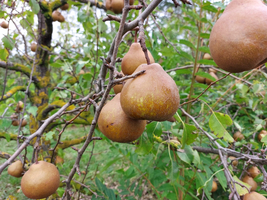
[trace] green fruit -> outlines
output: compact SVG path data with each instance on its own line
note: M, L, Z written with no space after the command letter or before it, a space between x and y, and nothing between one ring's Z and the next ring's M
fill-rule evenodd
M98 126L101 132L108 138L113 141L118 142L124 143L131 142L139 138L143 132L145 128L146 124L146 120L137 120L129 118L124 112L121 107L120 101L121 93L119 93L110 101L103 107L100 113L98 121Z
M38 161L38 163L35 163L31 165L29 169L24 175L22 178L21 183L21 187L22 191L26 197L33 199L39 199L46 198L56 192L57 188L59 187L60 181L60 176L58 171L55 165L52 164L44 161Z
M121 65L122 71L125 75L129 75L133 73L141 64L146 64L147 62L145 55L141 47L140 43L132 43L129 50L125 55L122 60ZM150 63L154 63L155 62L153 57L149 51L148 52L148 56L150 60Z
M266 51L267 45L267 6L260 0L233 0L226 8L221 16L215 24L211 32L210 37L209 44L211 55L218 66L228 72L241 72L253 69L263 64L267 61L267 55Z
M130 117L134 119L141 119L159 121L164 121L170 119L176 112L179 106L180 99L178 89L174 81L163 69L159 64L155 63L150 65L144 64L140 65L135 71L135 73L145 69L145 73L140 75L135 78L127 80L122 90L121 95L121 100L120 100L123 111Z

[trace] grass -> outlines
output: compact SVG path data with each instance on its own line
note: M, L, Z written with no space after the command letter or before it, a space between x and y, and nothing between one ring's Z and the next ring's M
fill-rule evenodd
M116 144L112 146L108 140L105 139L100 141L95 141L93 156L92 156L88 170L88 174L86 175L85 184L89 186L94 190L97 189L93 182L97 176L103 183L109 187L113 188L117 188L118 184L115 180L119 178L115 168L119 169L123 168L126 164L121 157L115 147L119 147L133 151L134 146L127 144ZM16 178L7 174L7 167L1 175L0 194L0 199L7 199L9 195L13 195L15 197L20 200L24 200L28 199L23 194L20 188L20 178ZM76 160L77 152L71 148L68 148L59 153L63 157L65 162L57 166L61 175L68 176L69 172L71 171L72 167ZM62 140L78 138L87 134L89 130L89 127L70 127L64 132L62 136ZM80 164L80 170L82 173L80 177L76 172L74 179L81 182L83 179L86 168L90 157L93 144L91 143L86 150L82 157ZM4 139L0 140L1 151L13 154L17 146L16 141L12 141L8 142ZM28 147L28 153L27 155L31 158L32 147ZM84 193L89 195L92 194L88 189L83 189ZM58 193L62 194L65 189L65 187L58 189ZM78 149L82 147L82 144L74 146ZM0 164L6 161L0 158ZM64 181L64 178L60 179Z

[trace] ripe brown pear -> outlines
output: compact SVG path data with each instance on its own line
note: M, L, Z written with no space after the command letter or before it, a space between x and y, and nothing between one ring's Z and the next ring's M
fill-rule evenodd
M116 94L120 93L123 87L123 85L121 82L120 84L116 84L113 88L114 93Z
M12 125L15 126L19 126L20 123L19 120L15 119L13 120L12 121ZM21 127L23 127L27 125L27 122L24 118L21 124Z
M212 188L211 192L213 192L217 191L218 187L216 182L214 180L212 183Z
M21 180L21 187L22 191L26 197L33 199L39 199L46 198L51 195L56 191L59 186L60 182L60 176L58 170L55 165L52 164L44 161L38 161L38 163L35 163L31 165L29 169L24 175Z
M233 136L234 140L237 141L243 140L245 138L243 134L239 131L235 132L235 134Z
M198 75L195 77L195 80L200 83L205 83L205 78Z
M260 141L261 141L263 137L267 135L267 131L266 130L262 130L258 135L259 142Z
M19 160L17 160L8 167L8 174L14 177L20 177L24 175L22 174L23 172L24 171L22 162Z
M106 3L106 9L109 10L110 10L116 14L122 13L122 10L124 6L124 0L107 0ZM132 5L133 5L134 1L135 0L130 0L129 4Z
M205 53L203 57L203 59L210 60L212 59L211 55L209 53Z
M60 7L61 10L68 10L69 8L69 4L67 3Z
M247 175L243 177L242 180L244 182L250 185L251 187L251 191L255 191L257 188L257 182L255 182L253 178Z
M35 43L31 43L31 48L30 46L31 50L31 51L36 52L37 46L37 44Z
M244 195L243 200L266 200L266 199L263 195L253 191L253 192L248 193Z
M210 85L213 81L207 78L206 77L205 82L207 85ZM217 75L213 72L208 73L217 80L218 80L218 79Z
M265 34L267 31L267 6L260 0L233 0L226 8L221 16L213 27L210 36L209 44L211 55L218 66L228 72L241 72L253 69L263 64L267 61L267 55L266 51L267 45L267 35Z
M98 121L98 126L100 130L106 137L115 142L119 142L124 143L131 142L139 138L143 132L145 128L146 124L146 120L137 120L129 118L124 112L121 107L120 101L121 93L119 93L110 101L103 107L100 113Z
M180 101L179 92L175 82L163 69L159 64L155 63L149 65L145 64L140 65L135 71L135 73L145 69L145 73L140 75L135 78L127 80L122 90L121 95L121 100L120 100L123 111L130 117L134 119L141 119L157 121L164 121L170 119L176 112L179 106Z
M8 27L8 23L6 21L2 21L0 24L1 27L5 29L9 28Z
M141 47L140 43L135 43L137 42L133 43L132 43L129 50L125 55L122 60L121 65L122 71L125 75L129 75L133 73L141 64L146 64L147 62L145 55ZM155 62L153 57L151 53L148 50L148 55L151 64Z
M252 166L251 169L250 167L248 171L251 177L254 178L258 175L262 173L261 172L256 166Z
M17 113L21 112L23 110L24 104L22 101L19 101L16 106L15 111Z
M229 159L233 162L232 163L233 166L237 166L238 164L238 160L235 159L237 158L233 156L229 156ZM232 160L233 160L234 161L232 161Z

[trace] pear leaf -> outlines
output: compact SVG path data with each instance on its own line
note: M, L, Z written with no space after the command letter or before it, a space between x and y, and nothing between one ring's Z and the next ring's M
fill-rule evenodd
M232 120L229 115L217 112L213 112L209 120L209 126L211 130L212 131L213 131L216 136L220 138L223 137L225 141L232 142L235 140L231 136L226 129L226 127L232 124Z
M249 190L251 187L249 184L245 183L238 179L238 177L234 176L233 179L237 182L241 183L241 184L246 186L247 188L246 188L237 183L235 183L235 186L237 191L240 196L242 196L248 193L249 191L246 189L248 188Z

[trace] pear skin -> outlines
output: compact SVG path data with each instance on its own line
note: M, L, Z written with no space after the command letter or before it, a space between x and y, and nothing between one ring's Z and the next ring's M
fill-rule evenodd
M113 141L123 143L131 142L139 138L143 132L145 128L146 124L146 120L137 120L129 118L124 112L121 107L120 101L121 93L119 93L110 101L102 108L98 121L98 126L102 133L108 138Z
M143 70L145 70L145 73L140 75L135 78L127 80L122 90L121 95L121 100L120 100L123 111L130 117L134 119L141 119L157 121L164 121L170 119L176 112L179 106L180 101L179 92L176 84L172 78L167 74L159 64L155 63L149 65L145 64L140 65L135 71L136 72Z
M140 43L132 43L129 50L125 55L122 60L121 65L122 71L125 75L129 75L133 73L141 64L146 64L147 62L145 55L141 47ZM148 55L150 60L150 64L155 63L154 59L151 53L148 50Z
M266 36L267 28L267 6L260 0L233 0L226 8L221 16L217 21L213 27L210 35L209 44L211 55L217 65L224 70L228 72L241 72L253 69L263 64L267 61L267 34Z

